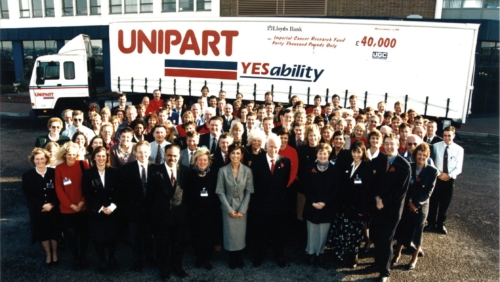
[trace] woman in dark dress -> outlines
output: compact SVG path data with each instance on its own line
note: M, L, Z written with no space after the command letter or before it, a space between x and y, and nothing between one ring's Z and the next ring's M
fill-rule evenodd
M50 158L49 152L40 148L35 148L29 157L29 162L36 167L23 174L22 180L22 188L27 200L27 204L30 217L31 239L31 243L41 242L46 254L46 262L47 266L58 263L57 247L57 243L61 236L61 231L59 223L59 202L55 190L54 182L55 168L47 168L47 163Z
M341 186L338 197L340 209L335 215L330 232L328 240L329 247L333 248L335 259L341 263L346 264L350 267L355 268L357 264L357 255L359 251L359 247L363 237L364 217L368 212L370 200L369 196L373 172L368 158L366 153L366 149L363 142L358 141L351 146L350 150L353 160L352 164L344 169L340 172Z
M91 160L94 165L88 170L84 171L82 179L82 188L84 197L87 203L89 218L90 239L93 243L97 252L100 262L99 267L99 271L104 271L108 268L111 269L116 267L116 261L115 257L117 236L116 231L117 221L115 209L119 206L116 186L119 181L119 177L118 170L110 167L110 158L105 147L100 146L94 149L91 156ZM108 265L106 265L105 252L106 247L109 253Z
M380 150L382 143L383 138L381 132L375 129L368 134L367 139L369 146L367 150L367 154L370 160L371 165L373 173L372 183L375 188L380 177L385 173L388 159L387 160L387 155ZM369 235L369 225L370 217L366 217L365 226L365 244L364 246L365 252L369 251L371 243Z
M253 159L257 156L261 154L265 154L267 152L264 147L265 141L266 141L266 137L263 131L256 129L249 132L247 137L248 141L247 145L243 151L243 159L242 163L247 166L251 165Z
M188 205L192 239L193 243L194 253L196 257L195 267L199 267L203 266L210 271L213 267L210 261L212 259L214 247L217 242L219 232L222 228L222 220L220 210L220 203L218 195L216 193L217 171L211 168L211 155L209 150L205 148L201 148L196 151L194 158L195 167L189 171L186 183L185 195Z
M429 199L434 189L438 172L436 168L427 164L427 160L430 155L430 150L427 143L422 143L416 147L412 157L416 162L411 164L412 171L409 188L405 200L405 208L395 234L395 238L398 243L397 252L393 259L392 264L396 264L399 260L403 246L408 247L414 247L411 260L407 267L409 271L415 269L422 243L423 237L423 230L427 216L429 207Z
M338 167L328 160L332 149L330 145L325 143L321 143L316 147L317 155L317 162L309 166L306 171L302 183L304 193L306 199L303 213L303 217L307 222L307 231L308 235L306 251L310 265L316 261L320 264L323 264L324 260L323 256L329 230L331 225L332 217L334 210L334 201L339 187L338 183L339 175Z
M330 159L334 164L338 165L341 170L345 168L346 165L350 165L352 162L352 156L349 150L345 149L345 139L344 132L342 131L335 131L332 138L332 148L333 146L332 152L330 155Z
M304 134L305 138L303 145L297 148L297 152L299 160L299 167L297 175L298 179L302 182L305 175L308 167L316 162L316 148L319 143L321 137L319 129L317 125L311 125L307 126ZM303 210L305 203L305 199L304 192L302 189L302 183L297 194L297 218L301 221L303 221Z

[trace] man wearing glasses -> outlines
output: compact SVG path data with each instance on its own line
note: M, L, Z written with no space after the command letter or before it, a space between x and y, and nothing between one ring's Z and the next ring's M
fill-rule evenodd
M84 115L82 111L78 110L74 110L72 114L72 118L73 124L66 130L61 134L65 136L67 136L70 140L76 132L82 132L87 138L87 140L91 140L95 135L95 133L89 128L83 125Z

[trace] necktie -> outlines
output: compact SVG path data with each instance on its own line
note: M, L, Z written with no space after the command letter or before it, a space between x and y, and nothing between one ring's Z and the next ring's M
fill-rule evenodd
M271 165L271 174L274 174L275 165L275 161L273 158L271 161L270 159Z
M431 139L428 137L426 137L427 140L426 141L429 145L431 143Z
M302 140L301 139L297 139L297 145L298 147L302 145Z
M190 153L190 163L189 161L190 165L192 165L194 164L194 151L193 151L191 152Z
M224 157L224 163L227 164L229 160L227 153Z
M446 146L444 153L443 162L443 173L447 173L448 175L448 148L450 147Z
M142 176L141 174L141 180L143 188L143 193L145 197L146 194L147 179L145 167L142 165L141 164L142 169L141 172Z
M160 164L161 162L161 147L162 146L158 145L156 159L155 157L155 162L156 164Z
M213 154L214 154L216 150L216 145L217 141L215 137L212 139L212 145L210 150L212 155Z
M388 171L390 167L390 161L388 158L387 162L386 171Z
M176 185L176 181L173 170L171 170L171 181L172 187L175 187Z

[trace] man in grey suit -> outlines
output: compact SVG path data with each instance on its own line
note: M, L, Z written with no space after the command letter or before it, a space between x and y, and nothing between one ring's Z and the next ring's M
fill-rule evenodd
M199 140L199 134L195 131L193 132L189 131L191 132L187 132L186 137L187 148L181 151L180 154L180 158L179 163L189 168L192 168L194 163L194 155L195 155L198 148Z

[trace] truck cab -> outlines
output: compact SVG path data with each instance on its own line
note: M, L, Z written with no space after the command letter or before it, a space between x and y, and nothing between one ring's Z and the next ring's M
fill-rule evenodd
M87 98L95 96L96 90L93 80L95 67L95 61L92 55L92 47L89 35L81 34L74 38L62 47L57 55L48 55L38 57L35 63L29 85L29 90L32 108L35 116L60 116L61 112L68 108L75 109L83 109L85 98Z

